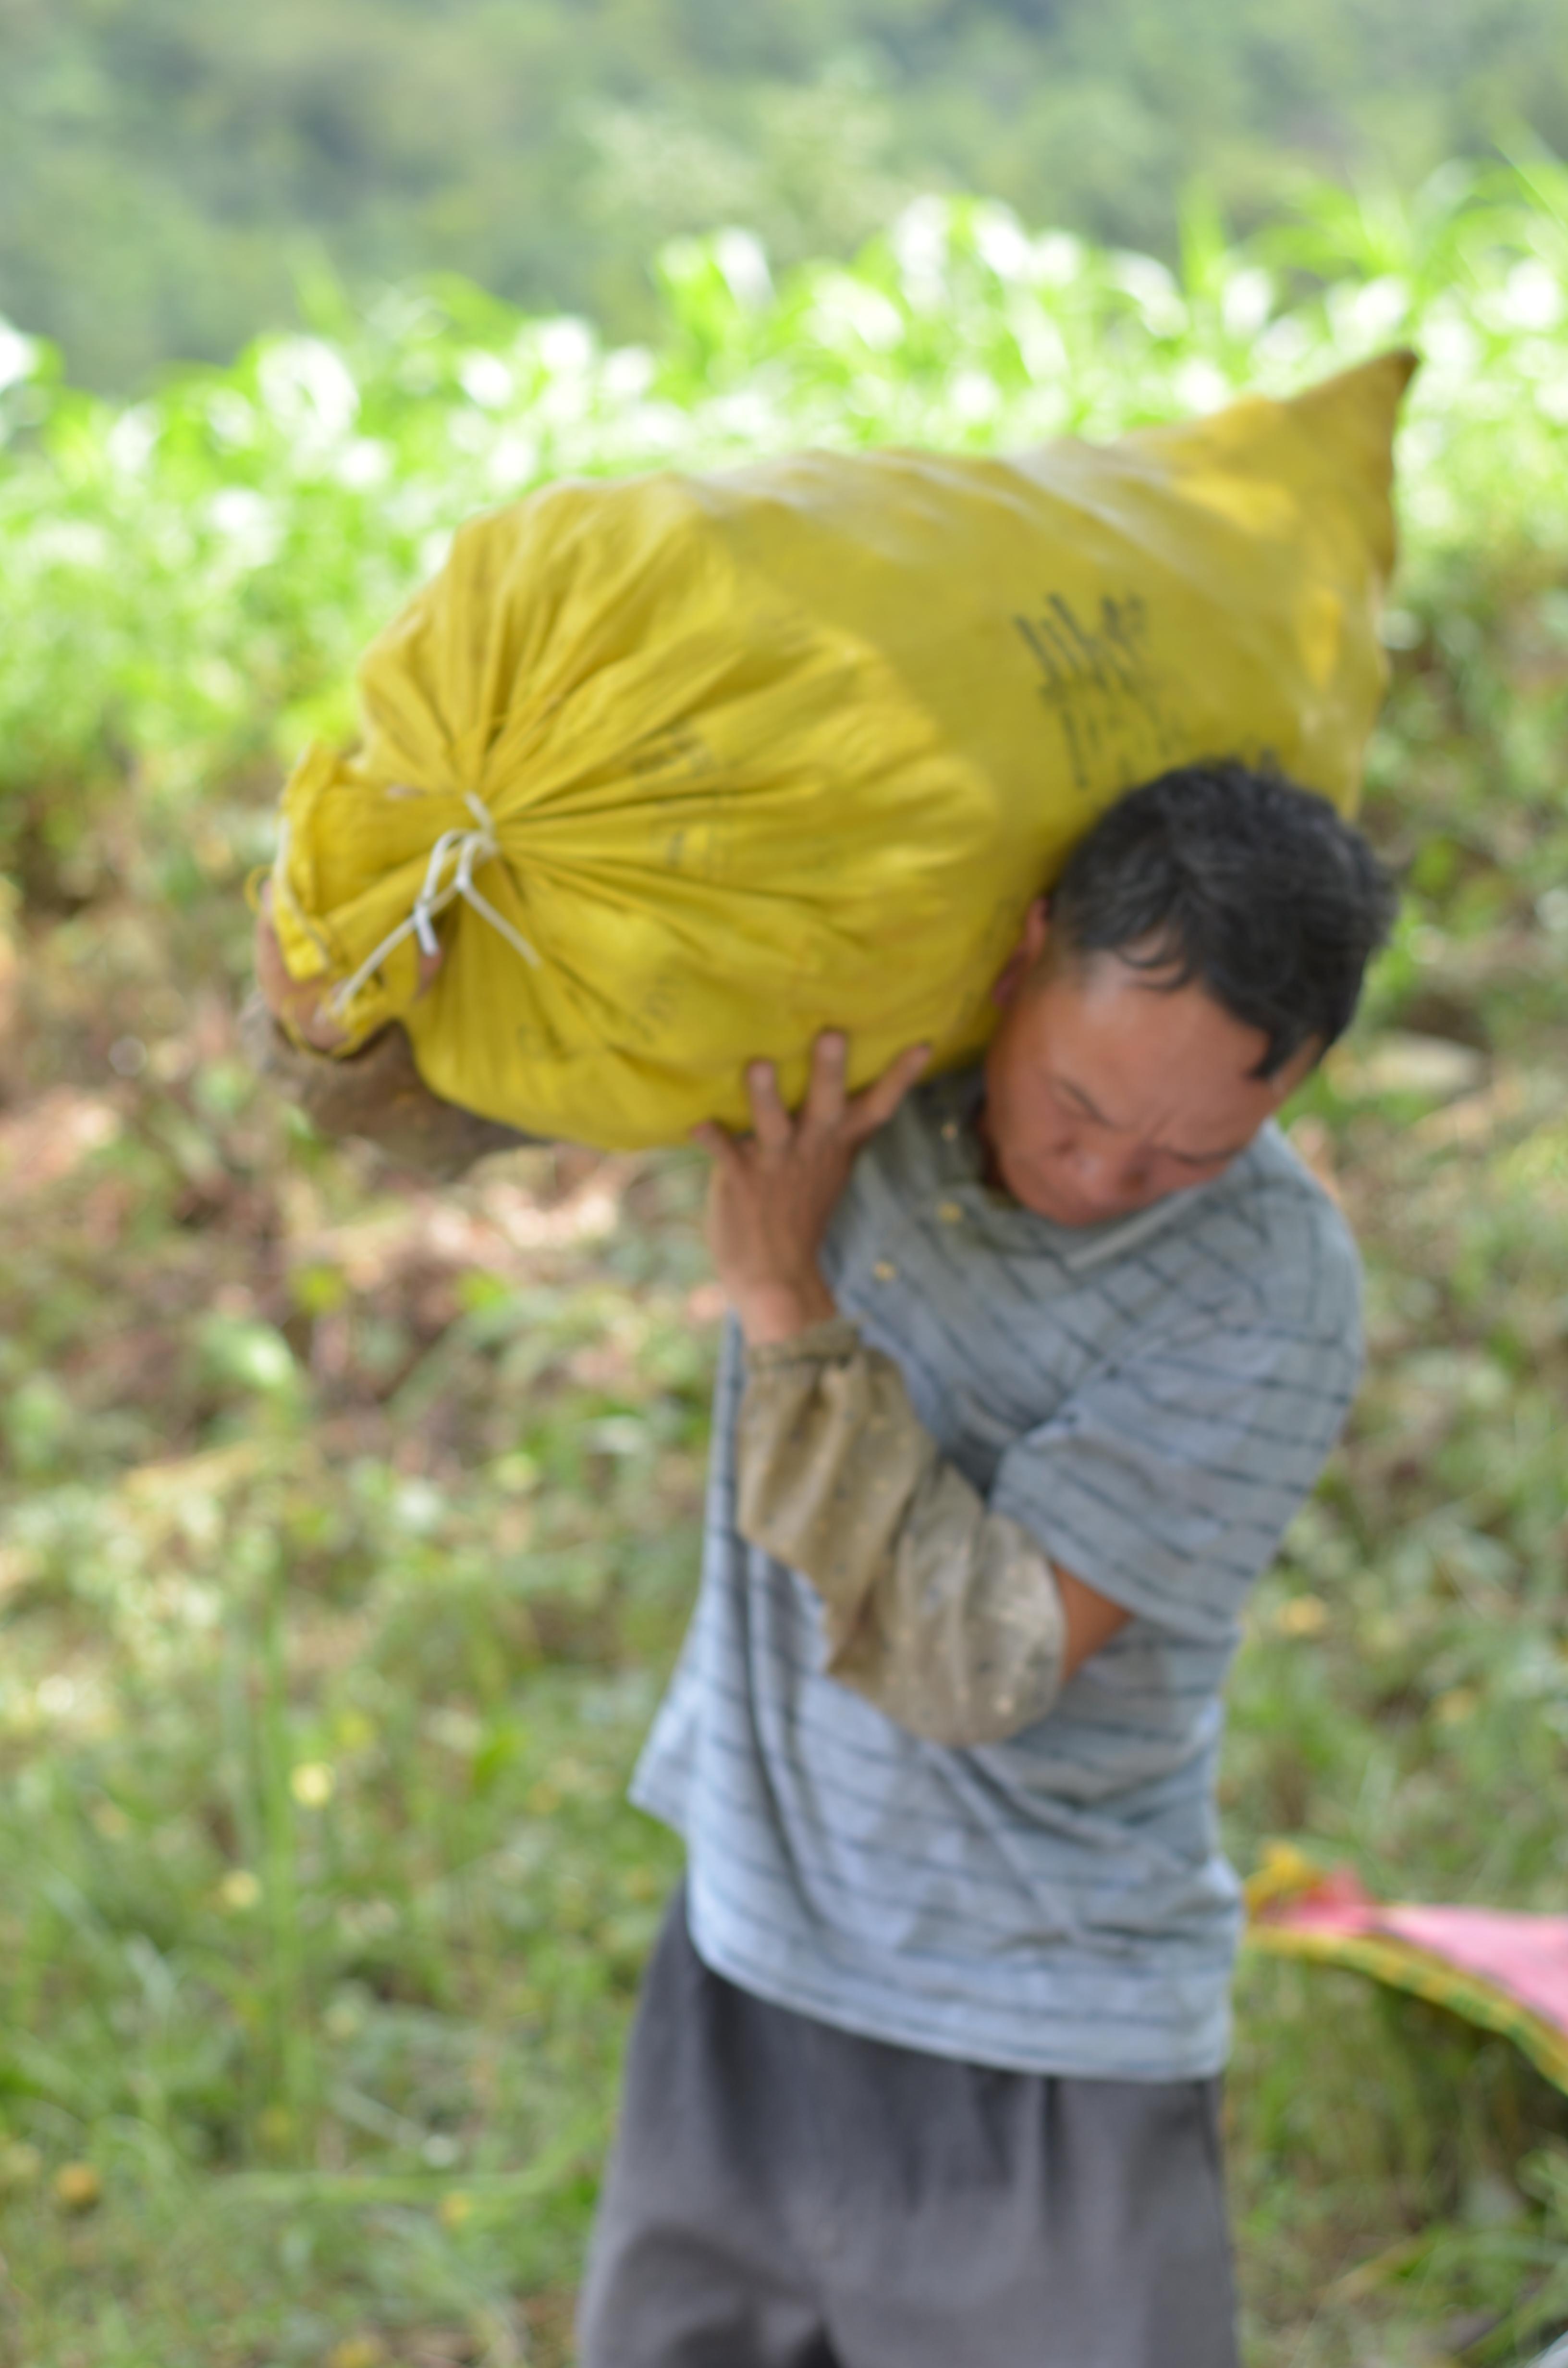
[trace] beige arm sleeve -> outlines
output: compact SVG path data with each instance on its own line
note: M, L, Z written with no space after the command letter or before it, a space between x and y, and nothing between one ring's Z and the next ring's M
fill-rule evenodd
M829 1651L826 1670L919 1736L953 1747L997 1741L1045 1715L1059 1693L1066 1622L1051 1561L1020 1524L988 1510L983 1497L940 1453L916 1417L895 1363L863 1345L852 1323L835 1318L784 1341L748 1349L738 1438L739 1528L745 1539L807 1577L824 1601Z

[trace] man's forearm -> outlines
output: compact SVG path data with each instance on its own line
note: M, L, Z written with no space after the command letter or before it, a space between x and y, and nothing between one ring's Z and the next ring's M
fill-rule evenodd
M910 1731L955 1747L996 1741L1047 1714L1061 1687L1066 1634L1061 1591L1050 1559L1018 1522L990 1511L981 1495L939 1452L915 1414L895 1363L864 1346L852 1324L836 1317L785 1340L751 1347L739 1427L739 1527L744 1537L806 1576L822 1598L829 1648L826 1673L860 1692Z

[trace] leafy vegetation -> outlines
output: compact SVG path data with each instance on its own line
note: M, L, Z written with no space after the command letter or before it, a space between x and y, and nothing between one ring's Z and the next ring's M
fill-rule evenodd
M662 322L647 347L609 347L576 321L526 319L464 286L392 294L119 406L64 384L48 348L16 335L0 346L0 858L12 880L0 941L0 2361L62 2368L358 2368L560 2362L627 2010L676 1854L619 1794L690 1600L714 1312L697 1234L700 1176L691 1159L519 1154L445 1196L318 1141L257 1088L237 1052L233 1012L248 967L241 877L265 851L279 768L305 731L343 723L350 657L466 511L563 471L714 461L811 440L996 445L1175 414L1254 382L1281 389L1402 337L1426 351L1402 443L1406 556L1390 627L1396 681L1370 764L1369 824L1407 872L1407 914L1355 1034L1293 1112L1296 1141L1344 1194L1369 1257L1372 1369L1347 1441L1259 1596L1236 1679L1223 1807L1239 1863L1287 1833L1389 1894L1560 1908L1568 1687L1562 1414L1568 1393L1567 889L1568 175L1542 161L1520 175L1450 168L1404 211L1329 192L1236 247L1192 218L1179 272L967 202L921 201L857 260L770 274L757 244L733 232L665 252ZM1568 2111L1503 2047L1344 1977L1258 1960L1245 1965L1229 2103L1252 2368L1519 2362L1568 2319Z
M1568 75L1556 0L1318 0L1287 11L1261 0L755 0L743 9L702 0L449 0L437 6L360 0L275 0L263 11L176 0L3 0L0 18L0 310L62 342L77 379L127 392L171 358L225 359L260 327L286 321L332 270L355 289L449 269L535 310L580 309L620 336L649 334L656 315L644 260L663 240L730 222L752 229L783 262L852 252L919 188L978 189L1036 220L1175 258L1179 240L1174 195L1197 178L1244 229L1271 211L1304 169L1414 188L1447 156L1534 134L1568 152Z

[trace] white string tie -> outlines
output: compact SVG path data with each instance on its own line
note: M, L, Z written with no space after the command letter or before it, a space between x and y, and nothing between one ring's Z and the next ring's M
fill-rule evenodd
M436 916L460 899L471 906L534 968L542 966L539 952L473 884L473 871L501 854L488 810L475 793L468 791L463 799L476 825L471 829L453 828L443 833L433 845L423 883L407 919L388 934L354 973L333 992L328 1008L335 1017L342 1018L358 993L398 946L413 936L425 957L433 958L440 951L433 924Z

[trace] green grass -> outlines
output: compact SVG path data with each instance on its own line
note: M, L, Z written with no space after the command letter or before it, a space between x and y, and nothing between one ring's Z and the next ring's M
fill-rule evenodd
M532 475L830 438L982 442L1165 414L1251 376L1286 384L1415 327L1431 355L1405 440L1407 558L1394 620L1395 689L1370 764L1369 825L1408 871L1407 915L1353 1042L1301 1099L1296 1139L1340 1189L1369 1254L1371 1371L1347 1440L1258 1598L1235 1680L1222 1808L1238 1863L1286 1834L1392 1895L1561 1908L1568 1719L1568 1129L1565 1125L1568 431L1554 415L1568 310L1564 185L1541 167L1535 185L1456 182L1398 222L1328 207L1233 254L1195 237L1184 288L1126 258L1020 237L994 210L929 211L853 271L813 267L764 300L722 244L677 253L666 344L637 363L460 292L397 302L316 346L274 345L120 416L35 376L13 386L0 478L0 836L17 888L0 938L0 2360L26 2368L246 2368L560 2362L631 1999L677 1856L621 1793L691 1596L714 1317L698 1233L696 1162L528 1153L442 1196L318 1141L255 1087L233 1037L247 934L238 878L264 848L280 761L301 733L342 712L347 659L458 515ZM1568 2107L1497 2044L1344 1976L1260 1959L1244 1964L1229 2115L1250 2368L1506 2368L1568 2321ZM1437 1086L1407 1055L1410 1032L1472 1049Z

